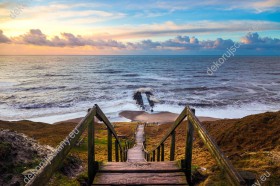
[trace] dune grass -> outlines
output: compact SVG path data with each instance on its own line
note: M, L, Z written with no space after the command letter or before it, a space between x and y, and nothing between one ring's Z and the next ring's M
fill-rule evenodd
M241 119L229 119L207 122L203 122L204 126L233 164L237 170L243 170L253 172L258 177L262 175L267 171L271 174L268 180L261 185L280 185L280 140L279 136L280 132L280 112L269 112L267 113L259 114L245 117ZM222 185L226 182L220 178L224 176L220 171L214 159L211 155L206 147L200 139L197 133L194 134L193 155L193 164L200 167L206 168L205 172L208 177L209 178L199 185ZM161 139L166 133L172 124L166 124L164 125L145 127L147 148L149 150L155 149ZM184 159L186 139L186 122L183 122L176 130L176 160ZM168 138L165 144L165 159L169 160L170 145L171 139Z
M13 130L19 133L23 133L29 137L36 139L40 144L49 145L55 148L74 128L78 123L64 122L54 125L36 122L27 121L11 122L4 121L0 121L0 128ZM77 157L82 163L82 169L76 177L70 178L62 173L60 170L56 171L52 177L48 185L54 186L59 185L71 186L74 185L80 185L80 181L84 181L87 177L87 159L88 155L87 140L87 129L81 136L81 141L80 145L72 148L68 156L69 157ZM102 162L103 161L107 161L107 129L104 124L96 123L95 126L96 131L95 133L96 137L95 141L96 155L96 161ZM133 140L137 124L133 122L118 122L114 123L115 132L119 135L126 136L126 140ZM114 146L113 144L113 161L115 161ZM65 160L61 166L67 166L67 162ZM124 144L125 140L120 140ZM23 170L19 166L17 169ZM113 140L114 143L114 137Z
M239 170L244 170L253 172L259 177L266 171L272 174L267 181L261 185L280 185L280 140L279 136L280 132L280 112L270 113L272 112L244 117L243 119L222 120L207 122L203 122L204 126L233 164ZM40 143L56 147L71 131L78 123L65 122L56 125L52 125L27 121L11 122L0 121L0 128L8 129L17 131L35 139ZM225 175L221 173L215 161L197 134L195 133L194 137L193 152L193 163L194 167L204 167L204 173L208 176L205 181L199 184L200 186L213 185L226 185L225 179ZM81 160L82 169L78 174L71 178L65 175L59 170L55 172L49 184L51 186L62 185L69 186L80 185L87 177L87 134L86 130L82 136L82 143L71 150L69 156L76 157ZM107 161L107 130L104 124L96 124L96 139L95 143L96 151L96 161ZM171 126L171 124L149 126L145 128L147 150L153 149ZM176 160L184 159L186 137L186 121L176 129ZM132 123L121 122L114 123L117 134L127 136L127 139L133 140L135 130L138 123ZM169 161L169 152L171 139L167 139L165 146L165 159ZM114 148L113 150L113 162L114 160ZM66 162L61 166L66 166Z

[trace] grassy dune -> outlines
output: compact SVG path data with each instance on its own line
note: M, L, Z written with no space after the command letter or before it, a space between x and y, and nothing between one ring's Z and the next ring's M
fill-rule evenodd
M55 147L73 130L77 123L68 122L64 122L54 125L42 123L27 121L10 122L4 121L0 121L0 128L13 130L25 134L29 137L33 138L41 144L48 145ZM80 185L80 181L86 180L87 174L87 130L82 135L82 140L80 145L73 148L64 163L62 167L67 165L77 158L80 162L81 160L82 169L79 173L79 175L71 178L62 173L64 172L60 170L55 173L50 182L49 185ZM105 124L95 124L96 134L96 139L95 143L96 151L96 161L107 161L107 130ZM117 134L127 136L127 140L133 140L136 127L138 123L126 123L118 122L114 123ZM113 161L114 159L114 146L113 144ZM30 169L35 167L27 167ZM124 142L124 140L121 141Z
M280 111L273 113L267 113L249 116L240 119L222 120L207 122L203 122L203 124L220 147L226 154L237 169L250 171L256 173L257 176L261 176L265 171L269 171L271 175L268 180L263 185L280 185L280 141L279 137L280 131ZM0 128L8 129L17 131L35 139L41 144L49 145L55 147L64 139L77 124L77 123L68 122L52 125L27 121L12 122L0 121ZM87 131L82 136L82 143L71 150L69 156L63 164L62 168L68 166L72 161L77 159L81 162L82 168L77 174L73 176L65 175L62 169L56 171L49 184L53 186L58 185L78 185L86 179L87 175ZM195 167L203 167L207 169L203 173L209 176L201 185L225 185L224 178L211 155L197 135L195 134L193 153L193 163ZM107 131L104 124L96 124L96 159L99 161L107 161ZM146 137L147 149L150 150L156 146L156 145L172 124L165 124L163 125L146 127ZM184 158L185 145L186 123L184 123L176 129L176 160ZM133 139L134 134L137 123L114 123L116 131L118 135L125 135L129 139ZM169 155L170 139L168 139L165 145L166 154L165 159L169 160Z
M203 122L203 124L207 130L234 165L237 169L242 170L250 171L254 173L259 177L267 170L271 175L268 181L261 185L280 185L280 112L268 113L253 115L245 117L241 119L229 119L207 122ZM200 185L212 185L214 180L216 185L222 185L224 181L219 183L220 177L219 170L214 160L211 156L206 147L200 139L197 133L193 136L195 137L193 149L193 164L197 166L206 168L206 172L209 176L207 180ZM146 127L147 148L150 150L156 147L159 141L165 134L171 126L171 124L167 124L165 125ZM176 129L176 159L183 159L185 151L186 122ZM171 139L167 139L165 144L166 160L169 160L170 143Z

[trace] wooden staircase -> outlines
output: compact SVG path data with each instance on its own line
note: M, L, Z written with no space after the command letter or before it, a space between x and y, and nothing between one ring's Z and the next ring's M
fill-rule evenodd
M178 162L173 161L165 162L147 162L145 158L144 148L143 144L145 140L144 135L144 125L138 125L135 137L135 143L134 147L128 150L127 158L127 162L109 162L101 165L99 170L94 180L94 185L151 185L187 185L186 177L184 171L179 167Z
M100 167L100 169L95 177L93 185L187 185L186 177L184 171L180 169L177 163L178 162L170 161L168 162L110 162L106 163Z
M50 163L42 167L36 175L25 185L29 186L46 185L51 177L55 170L57 170L73 146L77 143L83 132L87 129L88 133L88 176L87 185L193 185L192 170L192 156L193 134L196 131L206 147L207 147L222 171L226 175L227 181L227 185L247 185L245 181L236 170L211 137L199 121L195 115L195 109L190 109L187 105L178 117L170 129L155 148L149 152L144 147L145 136L144 131L144 125L138 125L135 135L135 140L133 148L131 142L127 141L124 143L119 139L114 127L107 118L97 104L93 108L89 109L88 113L85 118L81 121L69 135L75 132L80 131L71 139L70 144L59 150L56 154L50 161ZM95 161L95 154L98 153L95 149L95 118L97 118L105 124L108 132L107 139L108 162L102 163ZM186 117L188 119L185 150L185 158L182 160L175 161L176 142L175 129L183 122ZM170 153L170 157L169 161L165 161L165 143L167 139L171 139ZM113 162L113 155L112 151L113 143L112 137L115 138L115 162ZM68 136L66 139L69 140Z

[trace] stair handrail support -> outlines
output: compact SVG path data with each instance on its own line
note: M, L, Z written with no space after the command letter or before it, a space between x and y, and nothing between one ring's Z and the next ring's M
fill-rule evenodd
M92 108L88 109L88 113L77 125L69 134L63 141L68 140L69 144L60 149L60 147L55 153L55 155L51 156L50 163L46 164L39 169L33 176L30 181L25 185L28 186L46 185L53 174L55 170L57 170L62 163L63 160L65 159L72 148L78 141L80 137L87 128L88 130L88 179L87 184L90 185L93 181L94 177L98 170L98 162L95 161L95 117L104 123L107 127L109 133L114 136L116 145L115 147L119 147L120 153L121 161L126 161L127 154L127 150L123 147L119 138L118 137L113 125L112 124L97 104L96 104ZM108 144L110 144L110 148L113 148L111 143L112 139L108 134L108 140L109 138ZM69 140L69 136L75 133L74 139ZM118 155L116 155L116 161L118 161ZM111 153L108 157L113 155ZM75 132L78 131L78 133Z
M230 183L233 185L246 185L245 181L236 170L233 166L229 160L219 148L215 141L212 138L195 115L195 109L192 109L188 106L186 106L177 118L171 127L168 131L162 138L159 144L154 148L148 152L148 156L151 157L151 161L164 161L164 143L171 135L171 142L174 146L170 147L170 155L175 148L175 130L184 120L186 117L188 120L186 134L186 142L185 159L181 162L183 162L182 168L186 171L186 177L189 184L192 184L191 172L192 156L192 150L194 130L196 131L201 139L217 162L221 170L224 170ZM174 160L174 157L170 158L170 159Z

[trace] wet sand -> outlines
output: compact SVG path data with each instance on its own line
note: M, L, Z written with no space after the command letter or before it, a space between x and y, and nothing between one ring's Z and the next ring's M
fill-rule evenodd
M122 111L119 115L126 118L131 120L132 121L136 121L152 123L155 122L161 124L173 122L176 120L179 115L179 114L169 112L165 112L155 113L151 114L144 111ZM214 121L219 120L219 118L205 117L199 117L197 118L201 121Z
M177 118L180 115L175 113L170 112L166 112L154 113L151 114L144 111L121 111L123 112L119 113L120 116L130 120L133 122L137 121L141 122L154 123L164 124L174 122ZM78 123L84 118L73 118L75 119L71 119L54 123L54 124L58 124L67 122L72 123ZM220 119L221 118L216 118L199 116L198 119L201 121L215 121ZM100 121L96 118L97 119L94 121L98 121L98 122Z

